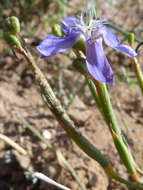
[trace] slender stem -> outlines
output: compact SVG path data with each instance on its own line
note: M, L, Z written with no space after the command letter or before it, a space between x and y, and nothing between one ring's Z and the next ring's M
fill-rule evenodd
M90 90L97 105L99 110L103 113L102 107L101 106L100 99L99 99L97 91L93 81L90 79L89 78L86 74L85 76L85 80Z
M106 118L107 123L109 126L110 129L111 127L113 131L120 136L121 136L121 130L118 128L116 119L114 113L113 108L112 110L112 106L111 104L109 95L105 84L103 83L99 83L98 81L94 81L95 84L97 89L97 92L99 96L101 105L102 105L102 108L104 112L104 114Z
M119 153L120 157L127 169L132 178L132 179L136 180L138 179L136 175L136 171L131 154L128 150L128 149L123 139L120 128L118 127L117 123L112 107L110 100L110 98L105 84L101 83L100 83L97 81L95 81L95 83L99 97L100 97L100 102L102 106L102 109L104 113L104 116L108 125L109 129L111 133L116 147Z
M50 149L54 152L55 152L55 150L50 142L48 142L48 140L44 138L44 136L40 134L40 132L35 128L30 125L18 112L17 115L17 116L21 123L23 124L24 128L26 128L31 132L33 132L31 133L35 135L33 136L35 136L42 142Z
M139 85L142 93L143 95L143 74L137 59L138 58L134 57L130 59L132 60L131 61L133 69L137 79ZM135 38L134 33L129 33L128 36L128 41L131 47L132 49L134 44ZM136 51L137 52L139 47L141 46L137 46ZM143 43L141 41L141 43L139 45Z
M101 113L103 116L108 126L110 131L113 138L114 143L119 153L120 157L127 169L132 179L136 181L138 180L138 178L136 174L136 171L133 159L131 154L127 147L124 139L122 135L121 136L121 131L117 124L117 123L112 107L110 100L110 98L105 84L99 82L93 79L90 79L86 68L85 65L86 64L84 59L82 58L77 58L73 63L73 67L83 75L84 75L86 81L93 96Z
M143 95L143 74L139 63L138 63L136 58L135 58L131 59L131 60L134 71L136 75L137 80L141 90L141 91Z
M132 156L130 155L131 153L129 152L122 139L121 132L117 125L116 119L114 114L110 100L106 86L103 84L97 84L95 85L99 88L98 89L97 91L93 81L87 76L85 74L85 76L87 83L96 102L98 107L106 122L109 127L110 130L116 147L118 151L120 156L123 161L129 172L129 173L134 174L135 172L135 168L132 161ZM98 93L99 91L100 95L98 97ZM114 133L116 134L113 134Z
M96 87L94 83L89 77L90 76L85 75L85 79L88 86L94 99L99 110L106 122L108 125L108 121L104 113L104 111L102 107L102 102L101 104L100 99L97 92Z

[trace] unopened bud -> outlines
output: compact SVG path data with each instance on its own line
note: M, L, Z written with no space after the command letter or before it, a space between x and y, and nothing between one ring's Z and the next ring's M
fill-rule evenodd
M84 41L82 37L80 37L80 40L79 38L78 42L72 47L83 52L85 52L85 45Z
M9 17L7 18L5 23L7 28L8 32L14 35L17 35L20 31L20 24L18 18L14 16Z
M128 41L131 47L132 45L133 47L134 41L134 33L129 33L128 36Z
M17 49L21 48L21 44L18 38L14 35L8 32L5 32L4 34L4 38L8 44L14 47L15 48L19 48Z
M83 58L78 58L74 60L72 64L75 69L83 75L87 75L88 73L88 71L86 65L86 60Z
M62 33L61 26L57 24L55 24L52 28L52 32L55 36L60 37L62 36Z

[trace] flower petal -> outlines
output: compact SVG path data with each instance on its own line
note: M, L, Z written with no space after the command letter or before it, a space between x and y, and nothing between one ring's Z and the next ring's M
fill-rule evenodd
M103 37L106 44L107 45L112 48L116 50L121 52L130 57L134 57L138 55L137 54L130 46L126 45L124 45L120 44L120 42L116 35L111 33L111 31L105 26L104 25L102 29L103 33Z
M63 52L70 48L74 47L73 46L78 40L80 36L81 35L73 34L66 37L62 37L64 38L60 37L60 38L58 37L52 36L54 35L49 35L45 37L41 43L37 46L37 50L41 53L41 57L43 58L53 56L60 52Z
M114 48L118 46L119 44L120 46L120 42L118 38L115 34L112 34L112 33L105 25L102 27L103 33L104 42L107 43L105 44L112 48Z
M62 28L63 32L67 35L73 33L80 33L80 28L81 24L80 20L79 20L75 17L67 17L63 19L62 22Z
M100 82L107 83L112 83L113 81L113 72L104 53L102 45L102 40L101 38L95 41L97 42L93 43L92 43L88 41L86 43L86 51L87 67L89 72L92 76L94 78L98 81Z
M120 44L122 45L119 45L115 48L114 49L121 52L130 57L136 57L137 55L137 54L130 46L126 45L122 44L124 45Z

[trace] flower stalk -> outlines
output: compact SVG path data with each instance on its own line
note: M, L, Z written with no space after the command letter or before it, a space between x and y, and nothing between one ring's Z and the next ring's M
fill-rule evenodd
M131 63L135 74L140 88L143 95L143 75L140 65L137 60L138 59L134 58L132 60L131 58Z
M131 61L132 67L133 69L137 79L139 85L142 93L143 95L143 74L139 63L136 57L132 58L131 57ZM129 33L128 36L128 40L131 47L133 47L135 39L134 34L133 33Z
M110 131L113 138L114 143L119 154L121 159L126 167L132 179L136 181L138 180L138 178L136 174L136 170L132 156L125 143L122 137L120 128L118 127L117 123L112 106L110 100L110 99L106 85L104 84L89 78L89 75L85 66L85 60L82 58L77 58L73 63L74 68L81 73L81 74L85 76L85 79L89 88L98 107L106 122L108 126Z
M96 103L98 107L98 108L102 114L104 117L104 115L101 105L98 95L94 82L90 79L86 66L85 59L83 58L76 58L73 62L72 64L73 68L85 77L86 84L87 84L91 92ZM77 55L78 57L78 54Z
M131 153L130 152L123 139L120 128L119 128L113 111L106 85L102 83L97 82L99 81L94 81L100 101L104 115L104 117L108 125L110 131L113 138L114 143L119 154L121 159L126 167L126 168L132 179L132 180L137 181L139 180L137 175L136 172L136 168L135 168Z

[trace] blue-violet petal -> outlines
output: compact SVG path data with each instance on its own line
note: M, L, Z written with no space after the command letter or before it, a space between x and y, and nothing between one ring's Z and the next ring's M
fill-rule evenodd
M60 52L64 52L70 48L72 48L75 43L77 42L80 37L81 36L76 34L72 34L66 37L56 37L52 35L49 35L45 37L41 43L37 46L37 50L40 52L41 56L41 58L43 58L53 56Z
M89 72L92 76L95 79L100 82L107 83L112 83L113 81L113 72L104 53L102 45L102 40L101 38L97 40L96 41L95 43L91 41L86 41L86 53L87 67Z
M130 57L134 57L138 55L137 54L130 46L122 44L120 44L120 42L116 35L115 34L111 34L113 33L105 26L102 28L104 41L106 44L107 45L112 48L116 50L121 52Z
M81 24L80 20L79 20L75 17L67 17L63 19L62 22L62 29L65 34L68 35L72 33L80 33L80 28Z

